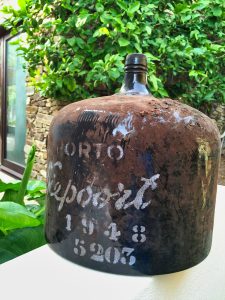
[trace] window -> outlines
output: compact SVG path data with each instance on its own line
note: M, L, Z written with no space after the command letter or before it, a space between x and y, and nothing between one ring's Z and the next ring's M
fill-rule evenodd
M1 38L1 55L0 59L1 71L1 100L2 104L1 117L1 128L2 126L1 135L1 169L18 177L23 172L25 161L24 152L24 148L26 136L26 73L23 67L24 61L22 57L17 50L18 45L17 42L20 36L11 37L7 35Z
M6 41L6 110L7 114L6 123L6 158L11 161L24 165L25 161L24 153L24 149L26 134L26 117L25 113L26 107L26 76L25 72L23 68L24 61L22 57L17 53L17 45L13 44L19 38L15 37Z

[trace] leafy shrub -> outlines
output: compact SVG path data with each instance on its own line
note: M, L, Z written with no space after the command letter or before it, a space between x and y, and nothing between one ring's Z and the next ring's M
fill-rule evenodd
M213 101L225 102L225 62L224 58L225 54L225 2L221 0L170 1L160 0L145 1L107 0L88 0L84 1L64 0L19 0L20 10L15 10L10 7L5 7L4 11L9 17L5 24L6 28L13 28L13 33L24 31L27 35L27 44L23 44L20 48L28 64L28 69L33 81L44 95L55 98L75 100L106 94L112 94L121 85L124 59L127 54L133 52L141 52L147 55L149 62L149 82L152 93L156 96L162 97L167 96L180 99L197 107Z
M0 192L4 194L0 202L0 264L45 244L43 225L44 221L45 199L45 192L46 186L44 182L35 180L29 180L35 157L35 147L33 146L28 156L27 163L22 180L17 182L9 183L0 182ZM35 200L35 203L30 204L30 200ZM26 197L26 202L24 201Z

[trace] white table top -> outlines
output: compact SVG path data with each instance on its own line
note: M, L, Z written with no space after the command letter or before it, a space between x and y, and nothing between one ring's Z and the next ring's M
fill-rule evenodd
M172 274L149 277L136 277L113 275L92 270L81 267L63 259L52 251L48 246L44 246L8 262L0 266L0 299L5 300L43 300L47 299L56 300L90 300L178 300L225 300L225 194L225 186L218 186L216 211L212 249L209 256L200 264L190 269Z

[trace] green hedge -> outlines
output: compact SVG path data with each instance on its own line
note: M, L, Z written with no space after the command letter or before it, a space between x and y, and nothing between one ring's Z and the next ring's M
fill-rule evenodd
M25 32L27 36L27 44L23 43L20 48L28 64L28 70L34 82L44 95L59 99L68 99L72 101L105 94L113 94L122 83L124 58L128 53L135 52L145 53L148 57L149 63L149 82L152 93L158 97L170 96L181 100L197 107L216 101L225 103L225 42L225 0L166 1L162 0L143 1L113 0L86 0L82 1L64 0L18 0L21 10L15 10L10 7L6 7L2 10L8 14L8 19L5 23L6 28L13 28L13 34L17 32Z

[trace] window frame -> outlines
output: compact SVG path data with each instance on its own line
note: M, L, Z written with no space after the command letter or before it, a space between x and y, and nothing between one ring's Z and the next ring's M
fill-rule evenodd
M1 126L0 133L1 137L0 138L0 164L1 162L0 170L16 178L21 179L24 171L24 166L18 163L14 162L11 161L6 158L6 149L7 127L7 110L6 87L6 74L7 68L6 63L7 55L6 51L7 49L6 45L9 40L19 34L14 35L10 35L10 33L6 31L2 34L0 30L1 55L1 63L2 67L0 71L1 71L1 80L0 84L2 93L1 94L1 100L0 98L1 103L0 108L1 121L0 128Z

